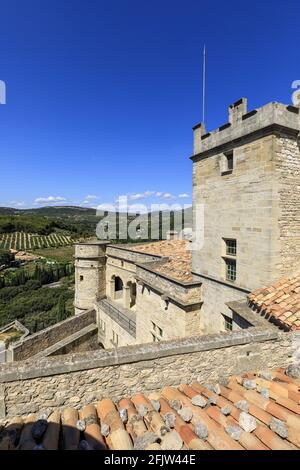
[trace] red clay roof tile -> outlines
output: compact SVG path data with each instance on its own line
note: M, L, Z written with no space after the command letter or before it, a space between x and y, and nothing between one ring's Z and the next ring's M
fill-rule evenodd
M289 329L295 330L300 329L300 273L295 276L289 278L285 278L275 283L271 286L267 288L260 288L248 295L249 306L260 313L264 311L272 316L269 318L273 321L280 320L283 326Z
M0 449L32 449L36 448L51 449L83 449L102 449L106 447L111 450L140 448L153 450L170 449L210 450L225 449L254 450L281 449L285 450L300 449L300 380L287 376L283 368L272 371L254 372L231 377L223 384L214 388L195 382L174 387L167 387L149 396L138 393L131 398L125 397L116 404L108 397L95 404L88 404L80 409L68 408L53 411L47 419L47 429L38 441L36 435L38 415L30 415L26 418L17 418L6 423L0 429ZM240 417L246 413L255 418L256 428L248 433L239 427ZM180 415L179 406L187 408L192 413L190 422L185 422ZM269 399L262 395L261 390L268 390ZM228 430L230 426L236 431L234 435ZM250 380L251 384L246 384L245 379ZM198 407L197 400L191 401L198 396ZM249 385L255 387L248 390ZM199 396L203 397L203 401L199 400Z

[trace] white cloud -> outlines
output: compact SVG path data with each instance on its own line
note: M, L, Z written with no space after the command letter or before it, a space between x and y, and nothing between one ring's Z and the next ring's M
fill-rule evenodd
M34 203L37 204L49 203L62 202L66 201L66 198L59 196L50 196L46 197L39 197L35 199Z
M156 194L154 194L158 197L160 197L164 194L161 192L156 192Z
M87 195L85 198L85 200L91 201L94 200L98 199L98 196L94 195Z
M173 199L176 197L170 193L166 192L167 193L163 193L162 196L164 199Z
M104 203L99 205L95 208L101 213L103 211L113 211L111 212L115 211L116 208L114 204L110 203Z
M155 194L155 191L150 191L148 190L142 193L138 193L128 194L128 199L131 200L137 200L144 199L150 197Z
M180 198L187 198L191 196L187 193L182 193L177 196Z
M23 207L25 206L25 202L23 201L10 201L9 204L10 206L19 207Z

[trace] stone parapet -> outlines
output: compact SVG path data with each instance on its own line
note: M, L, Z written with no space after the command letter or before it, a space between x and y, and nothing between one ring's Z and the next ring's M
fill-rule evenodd
M137 265L136 270L136 276L139 282L147 285L156 290L167 298L172 299L173 301L181 306L186 307L201 303L201 288L202 282L198 280L189 282L181 281L172 278L155 270L155 267L158 266L158 262L152 262L150 263Z
M124 246L120 245L121 246L108 245L106 252L107 256L115 257L122 260L128 261L134 263L138 262L141 263L145 262L158 260L162 259L162 256L149 254L140 252L133 250L129 247Z
M82 330L83 328L96 322L96 314L94 310L90 310L77 316L71 317L65 320L27 337L22 340L12 344L10 349L12 353L14 361L19 361L27 359L35 355L61 341L67 338L71 335Z
M211 132L202 135L199 144L194 146L196 153L190 158L195 159L199 157L204 156L210 151L219 147L221 152L221 147L228 143L237 142L241 145L241 140L246 138L246 136L251 136L252 141L254 138L254 134L264 129L269 129L270 133L274 133L274 131L282 129L297 134L300 130L300 122L299 107L289 106L276 102L272 102L260 108L247 113L238 113L235 120L226 124ZM235 107L242 105L242 100L229 107L231 113ZM195 139L199 142L199 134L197 125L194 129Z
M160 343L129 346L108 350L101 350L42 359L8 364L0 366L0 408L2 412L2 418L23 415L45 409L52 410L57 407L74 406L78 408L88 403L95 402L105 396L116 400L139 392L148 393L158 390L167 385L178 385L182 383L190 383L195 380L203 383L217 380L222 377L254 370L289 366L298 344L295 333L272 332L253 328L248 329L231 333L192 337Z

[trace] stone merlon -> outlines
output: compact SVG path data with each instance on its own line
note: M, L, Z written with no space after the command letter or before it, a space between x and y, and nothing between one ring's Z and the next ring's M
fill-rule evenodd
M231 149L237 144L241 145L241 140L247 137L254 139L256 133L258 137L282 131L296 135L300 132L300 120L299 107L291 105L286 105L276 102L271 102L260 108L247 112L247 102L246 97L229 106L229 122L221 126L216 130L206 133L203 123L197 125L193 128L194 134L194 154L190 159L195 160L201 157L209 156L210 151L220 148L220 152L226 150L226 146Z

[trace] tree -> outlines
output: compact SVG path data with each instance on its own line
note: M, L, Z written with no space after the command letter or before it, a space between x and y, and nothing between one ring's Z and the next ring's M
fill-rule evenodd
M0 266L3 265L10 266L11 262L14 261L14 254L13 254L9 251L8 250L4 250L0 249Z
M63 296L61 295L59 298L57 306L57 322L59 322L65 319L66 312L65 305L65 301Z

